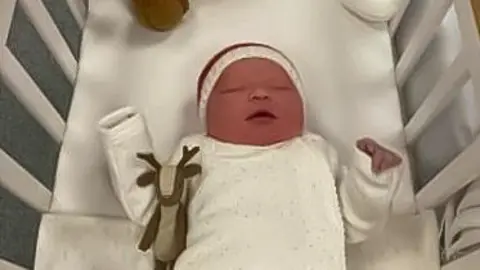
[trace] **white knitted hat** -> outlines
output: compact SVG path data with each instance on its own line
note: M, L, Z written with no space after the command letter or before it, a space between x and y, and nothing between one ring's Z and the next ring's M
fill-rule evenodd
M255 43L241 43L225 48L213 57L207 64L200 75L198 81L197 89L198 109L200 120L205 123L206 108L209 97L219 78L225 69L234 62L244 59L253 58L261 58L268 59L280 65L287 73L296 87L303 100L302 86L301 79L298 72L292 62L283 53L276 49L267 45Z

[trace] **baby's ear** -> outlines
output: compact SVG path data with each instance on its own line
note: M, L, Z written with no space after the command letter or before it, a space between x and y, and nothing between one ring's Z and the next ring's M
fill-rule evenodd
M410 0L340 0L345 7L358 15L364 19L368 21L375 22L386 22L392 19L404 4Z

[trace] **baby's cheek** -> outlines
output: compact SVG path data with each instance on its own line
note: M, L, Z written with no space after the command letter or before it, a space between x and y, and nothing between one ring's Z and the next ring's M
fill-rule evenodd
M213 102L209 103L209 112L207 116L208 117L215 120L217 122L222 122L222 126L230 122L235 122L242 118L242 110L241 105L235 102L228 100L222 101L218 100L218 102Z
M282 102L282 106L284 111L288 111L288 114L294 115L298 117L304 114L304 109L303 102L300 96L296 94L291 94L283 97Z

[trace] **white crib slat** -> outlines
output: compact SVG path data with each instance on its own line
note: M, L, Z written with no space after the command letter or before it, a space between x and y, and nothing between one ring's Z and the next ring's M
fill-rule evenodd
M35 1L29 0L19 0L19 2L44 42L52 53L55 59L62 69L69 81L73 84L76 76L77 63L72 53L67 44L47 10L42 1L36 0Z
M20 266L14 264L4 260L0 259L0 269L3 270L25 270L27 269Z
M5 83L17 98L35 118L57 142L62 142L65 124L62 118L44 95L30 76L7 48L1 48L0 75Z
M401 22L410 4L411 0L404 0L402 3L402 5L397 13L389 23L389 31L392 36L396 33Z
M0 147L0 186L2 186L23 201L35 209L42 212L47 212L49 208L50 202L53 194L42 184L17 163L5 152Z
M459 24L459 27L462 37L464 51L465 49L468 55L467 63L471 74L471 78L474 88L477 89L477 103L480 107L480 40L479 31L477 28L475 15L470 0L462 0L458 1L455 1L455 12L456 12Z
M81 0L66 0L72 14L77 23L82 29L84 25L86 17L87 14L85 5L83 1Z
M402 88L408 77L411 73L432 40L436 32L452 4L453 0L437 0L433 1L430 1L430 6L427 10L422 20L419 24L411 40L402 54L396 67L396 73L398 86Z
M5 45L8 38L8 36L15 8L16 0L1 0L0 3L0 46L1 46Z
M455 97L459 94L468 80L469 75L466 62L469 55L463 52L461 52L443 75L439 79L433 89L425 99L405 127L405 134L407 143L410 144L414 142L418 137L428 126L431 122L446 106L450 104Z
M420 190L416 196L417 204L421 209L432 209L442 204L457 192L480 176L480 136L478 136L475 141L430 181L425 187Z
M441 270L478 270L480 263L480 250L478 250L466 256L454 261L447 264L442 267Z

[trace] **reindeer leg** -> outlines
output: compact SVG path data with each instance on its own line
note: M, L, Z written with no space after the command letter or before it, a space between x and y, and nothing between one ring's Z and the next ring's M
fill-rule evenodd
M162 205L158 204L154 212L147 225L144 233L140 242L138 246L140 250L144 251L144 252L150 248L155 240L156 237L158 233L160 221L161 219L161 206Z
M167 270L167 268L168 264L160 260L155 260L155 270Z

